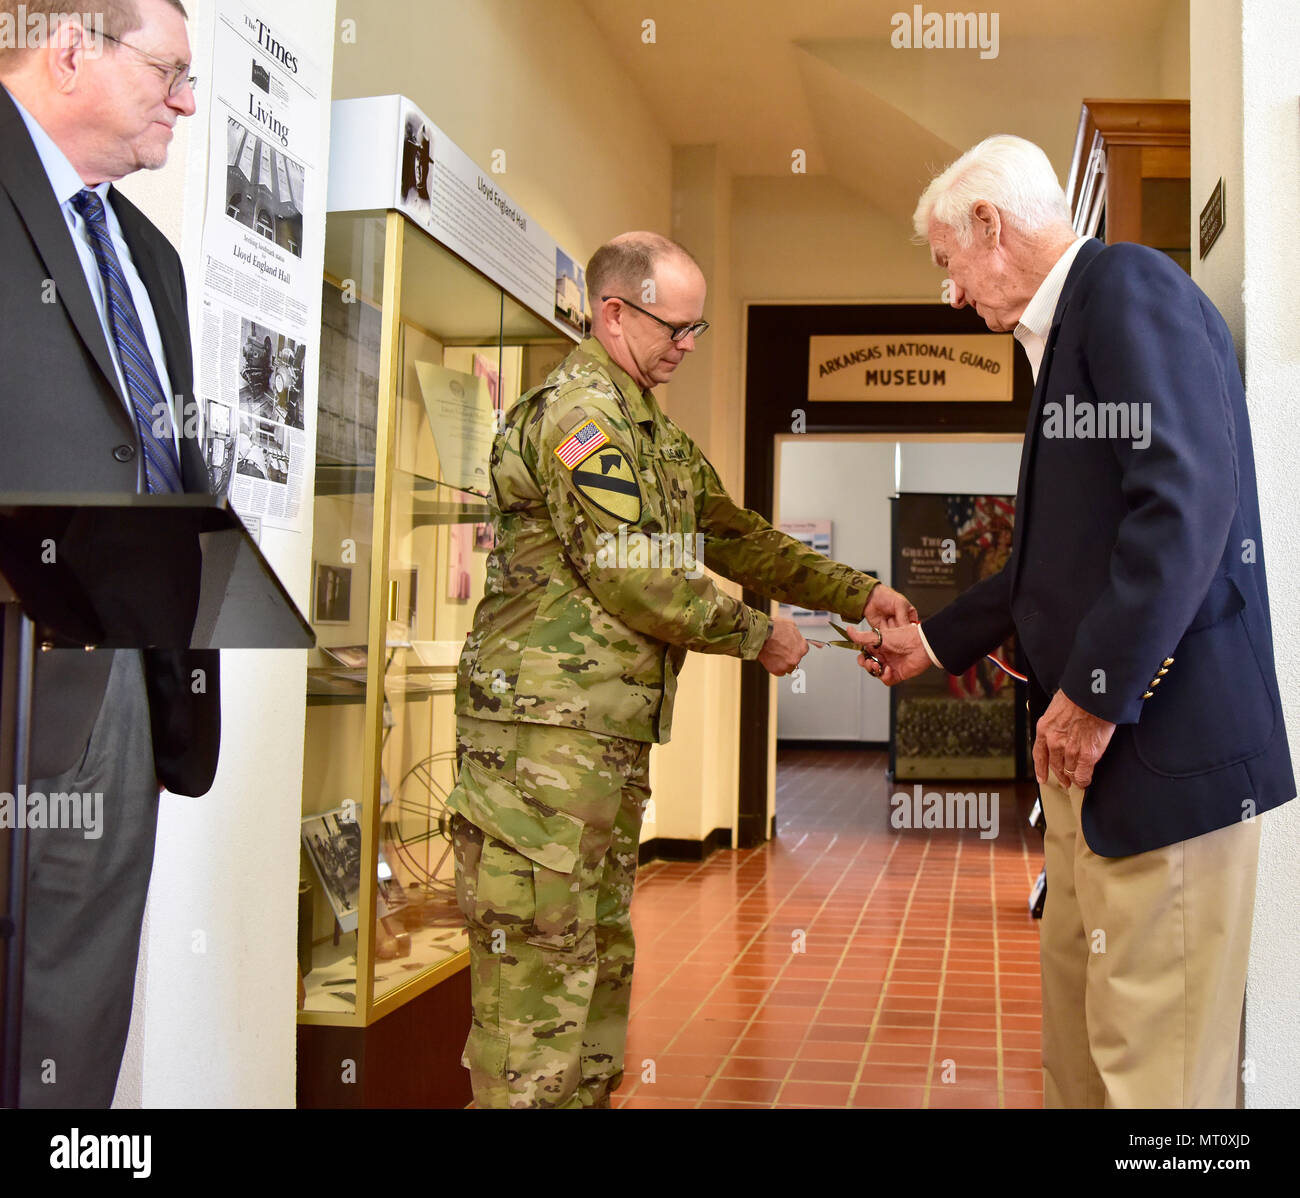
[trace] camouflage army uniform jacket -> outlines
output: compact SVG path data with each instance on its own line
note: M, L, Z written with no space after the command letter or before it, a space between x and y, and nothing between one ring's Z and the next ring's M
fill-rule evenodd
M487 562L485 591L458 665L457 714L495 720L536 722L643 741L668 741L676 679L688 650L756 659L770 632L771 618L724 593L704 574L701 565L766 596L858 620L876 580L814 552L733 501L698 448L593 338L586 340L538 387L511 407L490 458L496 545Z

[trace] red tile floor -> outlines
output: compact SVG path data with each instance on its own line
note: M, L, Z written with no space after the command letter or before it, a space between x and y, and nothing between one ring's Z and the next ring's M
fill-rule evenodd
M897 789L885 780L886 754L860 751L792 750L778 755L777 838L754 850L717 852L702 863L653 862L640 868L632 915L638 946L624 1084L613 1098L617 1107L1041 1107L1038 923L1028 913L1027 894L1042 865L1041 837L1026 825L1033 787L990 781L981 788L1000 792L999 836L983 840L977 830L898 830L891 827L889 797ZM952 783L925 789L981 789L980 785Z

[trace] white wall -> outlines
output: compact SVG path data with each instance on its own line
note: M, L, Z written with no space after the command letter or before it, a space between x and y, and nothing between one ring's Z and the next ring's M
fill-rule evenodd
M295 1103L296 938L306 654L301 651L226 651L222 653L222 741L219 771L211 792L199 799L163 795L130 1037L115 1100L115 1106L180 1107L210 1106L291 1107ZM205 114L210 113L214 8L211 0L189 0L194 73L201 79L198 114L181 125L167 169L126 179L122 188L178 246L186 268L196 354L201 267L200 251L208 141ZM329 79L333 51L335 0L317 0L309 8L289 0L262 0L256 11L271 24L286 26ZM260 546L302 611L307 610L312 535L310 494L304 501L309 523L301 534L264 529ZM323 265L323 217L304 229L304 269L313 278ZM328 160L329 87L326 81L319 143L322 173ZM319 326L320 288L315 288L309 327ZM314 405L314 378L307 398Z
M1294 471L1300 443L1293 405L1300 388L1300 302L1294 284L1295 263L1300 260L1300 125L1295 63L1300 60L1300 8L1291 0L1191 0L1192 161L1191 202L1194 238L1198 214L1219 176L1225 179L1225 230L1204 263L1194 262L1193 276L1226 315L1246 364L1245 378L1255 452L1277 669L1293 762L1300 762L1300 549L1295 513L1300 510L1300 484ZM1251 1068L1244 1091L1248 1107L1296 1107L1300 1102L1300 958L1296 954L1295 914L1300 908L1300 804L1294 802L1264 816L1251 959L1247 988L1245 1060Z
M902 441L899 492L925 493L1015 495L1018 481L1022 438L1018 435L1009 439L983 436L962 441Z
M890 497L895 491L895 440L801 435L783 438L778 445L775 515L777 522L829 519L832 523L831 558L889 581L890 566ZM858 667L855 654L833 647L810 650L803 660L797 689L794 675L777 680L777 728L780 739L883 741L888 738L888 691ZM828 625L800 625L805 638L832 639L839 637Z
M877 570L882 581L891 584L891 497L896 491L989 494L1015 494L1022 439L967 438L947 441L917 437L882 440L859 436L788 436L778 444L777 521L832 519L831 557L864 570ZM812 649L802 662L801 692L790 678L777 681L777 726L780 739L887 741L889 734L888 691L857 666L855 655L839 649ZM828 626L802 627L805 637L825 639L836 636Z

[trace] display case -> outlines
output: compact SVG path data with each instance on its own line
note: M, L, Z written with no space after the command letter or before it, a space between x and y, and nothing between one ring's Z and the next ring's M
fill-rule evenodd
M1190 273L1191 261L1190 146L1190 106L1187 100L1083 100L1077 129L1067 192L1076 233L1101 237L1109 243L1124 241L1140 243L1162 250Z
M542 380L575 343L399 211L331 212L327 218L316 463L311 618L319 643L309 658L304 759L299 948L299 1022L367 1027L467 966L466 939L456 901L445 801L456 776L454 694L456 661L482 591L491 538L487 470L493 420L521 393Z

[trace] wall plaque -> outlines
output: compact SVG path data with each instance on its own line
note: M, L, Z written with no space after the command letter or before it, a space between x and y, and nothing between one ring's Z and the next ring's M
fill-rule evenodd
M813 336L809 338L808 401L891 401L1010 402L1013 397L1013 362L1014 340L1010 334L885 334L844 336Z

